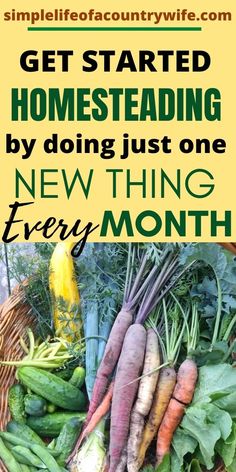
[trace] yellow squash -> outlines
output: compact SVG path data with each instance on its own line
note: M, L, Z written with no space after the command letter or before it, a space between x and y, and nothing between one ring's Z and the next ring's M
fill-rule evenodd
M53 319L56 335L61 337L70 342L74 342L80 340L82 336L82 321L80 307L80 299L79 292L76 280L73 258L71 253L74 243L62 242L57 244L51 258L50 264L49 283L53 306Z

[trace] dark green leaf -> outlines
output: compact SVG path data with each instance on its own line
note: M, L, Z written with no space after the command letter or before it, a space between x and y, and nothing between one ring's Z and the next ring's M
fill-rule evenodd
M170 461L170 454L166 454L164 458L160 465L155 469L155 472L172 472Z

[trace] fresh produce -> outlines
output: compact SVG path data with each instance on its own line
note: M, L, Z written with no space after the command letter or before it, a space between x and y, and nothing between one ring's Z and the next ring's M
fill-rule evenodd
M105 395L103 400L94 413L86 427L83 430L82 434L81 434L77 443L77 447L79 448L79 447L82 442L95 428L104 416L108 413L111 406L111 404L114 388L114 382L113 380L110 384L106 394Z
M123 448L125 449L123 450L121 456L120 461L117 467L116 472L124 472L126 470L127 462L127 448Z
M7 427L7 432L11 433L16 436L18 436L26 441L35 443L43 446L45 444L44 443L40 437L26 424L23 425L17 422L12 420L13 421L8 422Z
M120 354L125 335L130 325L132 324L133 312L128 310L122 309L117 316L114 324L108 341L106 347L103 359L99 367L93 391L92 397L90 402L89 409L86 421L88 423L102 400L106 391L107 386L109 381L109 377L115 367Z
M28 415L37 416L43 416L47 411L47 403L45 399L38 395L32 394L26 394L24 398L25 411Z
M31 466L30 468L28 465L24 464L20 464L21 470L21 472L34 472L38 470L38 469L35 468ZM43 469L44 471L45 472L45 469Z
M45 305L39 305L42 315L35 301L33 312L40 322L40 339L28 329L28 343L24 335L19 341L26 355L23 359L2 361L8 365L17 365L16 378L20 383L14 386L9 394L13 399L11 409L13 420L8 424L6 432L0 432L1 441L22 472L59 471L83 472L89 470L104 472L203 472L225 466L225 472L235 472L236 454L236 262L230 254L215 244L176 243L172 244L88 244L80 258L72 264L74 283L80 283L81 304L66 300L63 285L59 297L53 296L53 315L64 333L59 339L53 331L50 316L50 304L45 315ZM40 297L48 296L48 287L39 286ZM14 404L17 390L21 393L21 408ZM80 332L76 342L75 324L80 317ZM30 294L33 301L36 285L30 282ZM45 272L51 250L44 255ZM86 415L86 396L80 388L91 401ZM50 276L56 284L55 272L50 271ZM59 259L54 258L55 265L64 259Z
M90 471L97 472L103 472L105 464L106 458L106 451L104 445L104 438L105 422L106 421L102 420L93 432L89 436L79 451L74 457L72 461L69 466L70 472L86 472Z
M133 321L134 310L142 297L143 298L138 311L136 319L136 323L143 323L160 298L165 294L160 293L177 269L178 263L176 256L175 257L167 252L164 256L164 262L159 270L155 263L150 270L150 264L148 264L148 257L144 253L142 261L139 269L132 286L132 277L133 273L132 262L134 258L134 253L130 252L128 261L127 276L122 309L117 316L113 325L105 350L104 354L98 369L97 374L89 407L86 423L88 423L97 407L101 402L104 396L111 375L116 365L120 355L126 333ZM147 275L143 281L144 274ZM146 274L149 265L148 275Z
M26 419L25 416L24 401L24 397L25 391L23 386L19 384L15 384L10 387L8 394L8 403L11 415L12 418L18 422L23 423L25 423Z
M84 368L80 366L79 366L74 369L72 376L69 381L71 384L78 388L80 388L83 386L85 379L85 377L86 373Z
M99 310L97 297L98 285L99 280L96 276L96 270L97 254L99 253L99 249L95 252L95 246L93 242L87 247L86 260L86 268L85 272L86 276L81 278L86 287L89 282L88 288L91 289L92 286L96 295L91 298L85 289L83 308L86 314L85 325L86 347L85 363L86 367L86 386L89 400L90 400L92 393L98 365L98 358L97 360L99 344ZM99 248L98 244L96 248ZM89 270L89 276L88 273L88 268Z
M27 425L34 431L38 434L43 437L56 437L59 435L61 430L66 422L73 418L78 418L82 423L85 419L86 415L85 413L73 412L55 412L57 413L47 414L42 417L28 417L27 421Z
M234 432L234 423L236 419L236 411L235 407L236 395L236 370L230 364L222 364L208 365L200 367L199 372L199 377L192 403L186 410L185 415L173 438L173 449L171 453L171 462L168 471L177 472L183 465L186 454L191 451L192 455L196 452L197 463L200 458L202 464L209 470L214 467L214 461L216 452L218 452L224 461L228 462L228 471L234 472L233 464L231 470L231 465L236 457L236 441L231 443ZM227 443L232 445L227 449Z
M22 472L21 469L20 465L19 465L14 457L7 447L5 445L1 438L0 439L0 457L8 469L9 472Z
M4 432L0 431L0 436L3 440L8 442L12 444L18 446L18 445L28 448L26 447L30 447L31 442L30 441L18 436L8 432Z
M57 463L62 466L64 466L74 446L81 429L81 422L79 418L74 417L68 420L62 428L60 433L57 439L55 450L61 452L57 458Z
M110 444L109 448L110 463L109 472L115 472L116 469L120 461L122 452L127 443L129 428L129 424L132 407L134 402L138 387L138 382L132 382L138 378L142 370L143 366L146 344L146 330L141 324L133 324L127 331L124 342L116 373L111 412Z
M129 472L137 469L136 465L137 461L145 423L145 419L149 412L152 405L153 397L156 387L159 374L159 370L154 370L160 366L160 356L158 342L158 337L152 328L147 329L147 337L145 357L144 366L142 374L143 376L140 381L137 397L136 401L131 414L130 429L127 450L127 467ZM150 372L154 373L147 375Z
M40 445L33 444L31 445L31 449L35 454L35 455L39 457L46 466L49 471L50 472L61 472L61 470L59 466L56 461L48 451L47 449L40 446Z
M69 383L49 372L47 372L41 369L36 369L32 367L22 367L18 369L18 375L19 379L26 387L31 389L32 391L58 406L65 409L72 410L78 410L82 411L85 409L86 401L84 394L78 389Z
M11 451L15 458L22 464L33 466L39 468L44 468L44 463L34 454L27 448L22 446L14 446Z
M52 403L47 403L47 412L49 413L53 413L57 410L57 406Z
M140 444L138 456L137 460L132 462L133 470L139 470L144 461L145 456L148 448L154 438L161 423L176 384L176 373L174 368L178 355L184 333L186 328L180 307L176 304L175 300L170 300L168 307L166 304L165 299L163 299L162 306L163 319L159 320L160 310L158 309L154 316L154 318L150 320L151 324L164 323L165 329L165 346L162 340L163 359L164 361L164 366L160 372L159 378L157 384L153 397L152 406L147 420L144 429ZM171 323L170 325L169 318L171 318Z
M53 307L53 318L56 335L61 337L70 342L74 342L80 340L82 337L82 320L80 310L80 298L78 288L76 281L73 259L71 253L74 243L68 242L61 242L56 245L50 261L49 283Z
M154 395L152 407L145 427L143 436L139 451L137 463L138 471L143 463L146 453L146 452L157 432L169 403L176 383L176 373L173 367L164 367L160 373L160 374L156 390Z
M57 369L63 367L66 362L74 356L69 352L68 348L69 346L63 339L59 338L52 339L48 336L47 340L40 343L40 341L35 339L31 329L28 329L27 333L29 338L29 346L28 348L22 338L20 341L22 347L26 354L24 358L20 360L6 361L1 361L0 364L18 367L28 366L29 367L38 367L44 369L50 369L48 370ZM81 349L84 347L81 344L79 347Z
M173 435L184 415L185 409L191 402L193 397L198 376L198 370L195 361L192 359L191 354L196 348L196 344L198 339L198 314L196 304L194 304L192 308L191 325L190 331L187 321L185 326L187 331L187 357L181 364L178 370L177 377L177 381L170 401L165 413L158 431L156 448L157 464L161 463L165 455L169 453Z

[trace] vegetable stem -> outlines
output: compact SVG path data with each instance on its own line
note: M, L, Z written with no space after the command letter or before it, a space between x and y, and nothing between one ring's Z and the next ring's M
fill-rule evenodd
M217 340L218 339L219 331L221 317L222 303L222 293L219 279L217 275L215 270L213 269L216 280L217 285L218 297L218 306L217 311L215 324L214 329L211 346L210 351L212 351L213 347Z
M234 325L236 322L236 314L235 314L230 323L227 329L223 338L223 341L228 341L229 338Z

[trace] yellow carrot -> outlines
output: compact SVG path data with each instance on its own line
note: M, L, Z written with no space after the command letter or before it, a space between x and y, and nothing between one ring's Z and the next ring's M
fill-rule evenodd
M143 436L139 451L138 461L137 459L138 471L142 465L148 448L154 438L161 423L164 415L167 408L173 392L176 382L176 374L174 369L170 367L162 369L159 378L154 396L153 401L152 407L145 427Z

